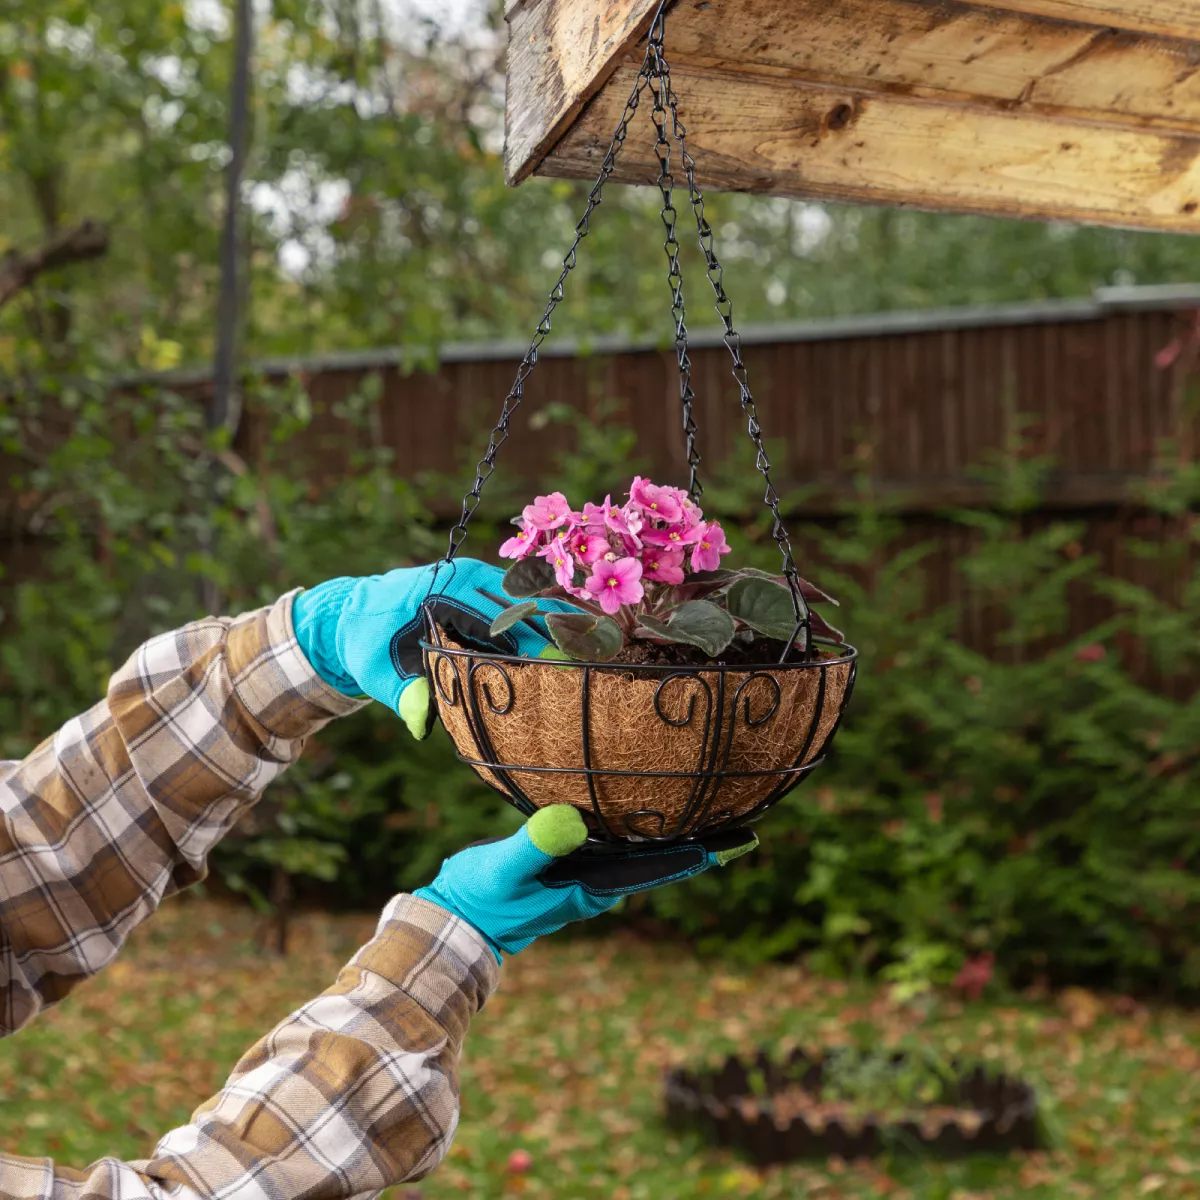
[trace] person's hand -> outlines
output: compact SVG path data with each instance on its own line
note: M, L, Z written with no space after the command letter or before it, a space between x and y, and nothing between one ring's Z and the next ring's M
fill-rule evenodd
M342 694L371 696L401 716L415 737L424 738L432 726L434 712L419 645L424 632L421 604L429 597L431 581L438 619L469 643L504 653L536 658L551 646L542 623L531 617L494 638L488 631L493 620L511 600L502 590L503 570L476 560L459 558L453 565L443 565L434 582L434 566L397 569L380 576L337 578L298 594L293 603L293 623L299 644L319 676ZM538 612L571 612L571 607L556 600L541 600Z
M699 874L712 866L723 865L757 847L758 837L748 829L736 829L688 842L635 848L600 846L582 849L588 833L581 814L570 805L555 805L539 810L512 836L472 846L446 859L433 883L413 893L462 918L485 938L498 958L521 951L536 938L610 909L624 896Z

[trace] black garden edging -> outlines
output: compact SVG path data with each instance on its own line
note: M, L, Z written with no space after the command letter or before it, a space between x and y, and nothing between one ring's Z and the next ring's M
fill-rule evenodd
M800 1159L824 1159L836 1156L846 1160L875 1156L888 1149L902 1148L942 1158L1032 1150L1039 1148L1037 1097L1030 1085L1018 1079L975 1067L956 1077L943 1101L974 1113L971 1130L949 1119L933 1134L914 1120L880 1122L870 1116L850 1127L836 1118L815 1129L803 1115L777 1123L770 1112L771 1097L785 1088L798 1086L812 1094L820 1093L824 1060L797 1051L782 1067L763 1053L748 1061L731 1056L716 1072L695 1073L680 1069L668 1073L665 1084L667 1122L677 1129L697 1129L713 1144L738 1150L762 1167ZM751 1080L756 1078L759 1084L757 1098Z

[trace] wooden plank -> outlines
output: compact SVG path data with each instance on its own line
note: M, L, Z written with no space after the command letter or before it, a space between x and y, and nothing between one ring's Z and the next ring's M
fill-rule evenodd
M1193 0L971 0L975 4L990 8L1168 37L1200 38L1200 6Z
M1200 44L1161 39L949 2L934 5L914 0L790 0L716 0L707 8L674 9L666 26L670 63L696 73L750 75L788 87L797 80L1043 117L1071 116L1103 124L1143 127L1147 125L1200 133Z
M1133 129L1116 130L1070 119L1025 120L1015 114L942 106L904 97L795 81L786 89L760 79L697 72L678 64L672 71L702 186L800 197L1185 232L1200 232L1200 139ZM540 173L571 178L594 176L637 70L625 62L543 164ZM614 176L635 183L651 183L657 174L648 119L638 116Z
M506 167L510 183L518 183L529 175L578 114L582 106L602 87L626 50L647 32L659 0L612 0L606 3L582 3L578 0L517 0L505 14L509 23L508 84L506 103Z

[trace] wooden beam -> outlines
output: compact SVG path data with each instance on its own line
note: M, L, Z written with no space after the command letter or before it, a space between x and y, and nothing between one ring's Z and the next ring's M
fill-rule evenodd
M1200 7L1195 0L971 0L976 4L989 8L1142 33L1157 36L1191 39L1200 39Z
M668 23L668 57L672 63L698 73L749 75L786 87L802 81L1001 112L1019 112L1032 118L1066 116L1107 126L1169 129L1200 134L1200 44L1149 38L1081 24L983 9L953 0L934 5L915 0L789 0L718 0L706 9L678 9Z
M602 87L626 51L647 33L659 0L612 0L606 3L571 0L511 0L505 15L509 25L506 113L506 169L509 182L515 184L527 177L571 124L585 103Z
M722 190L760 191L787 196L1200 233L1200 139L1137 129L1114 130L1071 119L1028 120L1010 113L935 105L908 97L795 81L785 88L758 78L717 75L676 63L673 73L701 185ZM581 179L595 174L637 70L626 61L542 165L542 174ZM639 117L629 135L614 178L649 184L657 175L648 117Z

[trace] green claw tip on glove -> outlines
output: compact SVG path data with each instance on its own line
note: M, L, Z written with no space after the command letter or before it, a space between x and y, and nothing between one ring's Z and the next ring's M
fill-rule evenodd
M401 693L397 711L415 740L423 740L430 730L431 695L427 679L421 677L416 679Z
M563 857L580 848L587 841L587 829L580 813L571 805L553 805L540 810L529 819L526 826L530 840L537 849L553 858Z
M436 573L433 566L400 568L379 576L333 579L296 595L292 605L292 623L299 646L320 677L330 686L348 696L370 696L400 716L415 738L425 738L432 724L431 694L424 672L420 642L425 632L421 606L428 597L434 602L438 619L466 642L529 658L562 657L550 642L540 621L526 619L501 635L490 635L491 622L505 607L489 596L503 597L503 570L476 560L462 559ZM554 600L540 601L539 613L573 611L570 605Z

